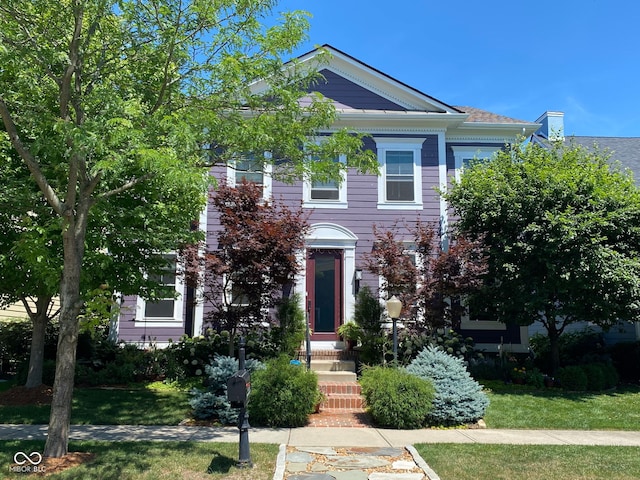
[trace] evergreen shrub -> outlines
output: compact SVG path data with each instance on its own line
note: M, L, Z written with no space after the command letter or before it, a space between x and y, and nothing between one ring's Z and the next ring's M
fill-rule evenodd
M489 403L489 399L483 391L481 386L470 375L466 368L462 359L454 357L433 346L429 346L419 353L417 357L407 367L408 372L423 379L429 380L434 384L435 392L432 411L428 417L429 423L434 425L451 426L472 423L482 418Z
M252 425L259 425L273 427L297 427L304 426L307 422L309 414L313 412L315 407L322 400L322 394L318 387L318 378L315 372L306 370L302 365L291 365L289 357L283 355L267 362L266 369L256 372L252 379L248 407Z
M605 378L604 371L601 365L602 364L594 363L582 365L581 367L584 372L587 379L587 390L592 391L600 391L605 389Z
M425 426L428 416L433 409L434 388L430 381L422 379L396 368L383 367L364 368L360 382L368 410L375 423L383 427L402 429L413 429Z
M204 368L206 376L205 384L206 390L192 388L190 393L191 397L189 401L195 419L215 419L224 424L236 424L238 417L238 410L232 408L227 398L227 382L238 370L238 359L226 356L216 355ZM253 375L258 371L264 369L264 364L258 360L247 359L244 367Z
M274 344L279 352L293 357L305 338L305 313L301 305L301 294L295 294L290 297L286 297L281 300L277 306L277 326L271 327L271 337Z
M361 328L362 332L360 337L359 358L362 363L369 365L380 365L383 361L383 357L385 338L382 329L381 318L383 311L383 307L378 299L372 292L370 286L366 285L359 290L356 299L354 313L354 322Z
M573 365L563 367L558 370L556 377L560 383L560 385L564 390L577 391L586 391L588 383L586 374L584 370L581 366Z

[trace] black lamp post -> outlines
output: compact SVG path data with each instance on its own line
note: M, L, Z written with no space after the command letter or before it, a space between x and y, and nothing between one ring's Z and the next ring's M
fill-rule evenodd
M393 347L393 351L394 363L398 364L397 363L397 347L398 343L397 336L397 319L399 318L402 308L402 303L394 294L391 298L386 301L386 307L387 313L392 320Z

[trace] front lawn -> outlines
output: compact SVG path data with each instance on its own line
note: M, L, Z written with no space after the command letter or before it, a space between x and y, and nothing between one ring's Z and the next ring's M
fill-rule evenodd
M468 480L510 480L515 479L538 480L631 480L640 478L640 447L600 446L497 445L479 444L417 444L416 448L428 465L443 479Z
M189 416L188 392L171 388L159 383L134 385L124 388L75 388L73 400L72 424L112 425L176 425ZM0 405L0 417L3 423L26 424L47 424L49 421L50 405L22 405L16 406Z
M600 430L640 430L640 386L624 386L612 391L595 393L581 392L568 392L558 389L537 389L521 385L505 385L501 382L483 382L488 391L490 402L485 417L488 428L539 429Z
M168 442L84 442L70 442L70 452L82 452L95 454L93 458L85 463L62 472L46 477L53 480L68 479L133 480L172 479L181 478L211 480L269 480L273 478L279 446L273 444L251 444L251 458L254 464L254 468L242 469L236 468L238 456L238 443ZM31 441L0 441L0 479L9 478L26 478L31 475L9 472L15 452L41 452L45 442Z

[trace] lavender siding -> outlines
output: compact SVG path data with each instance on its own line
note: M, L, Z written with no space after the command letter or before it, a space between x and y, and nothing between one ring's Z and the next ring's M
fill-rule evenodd
M356 109L389 110L394 111L405 111L407 109L379 95L374 93L339 75L329 70L325 69L319 72L325 78L321 78L308 90L321 93L326 97L331 99L340 104L338 108L341 106Z
M151 343L156 343L164 344L170 340L177 341L185 332L184 324L178 327L160 327L136 326L136 296L126 296L123 300L120 309L120 315L118 337L119 339L127 342L139 344L142 346L147 346ZM184 319L186 314L186 306L181 317Z

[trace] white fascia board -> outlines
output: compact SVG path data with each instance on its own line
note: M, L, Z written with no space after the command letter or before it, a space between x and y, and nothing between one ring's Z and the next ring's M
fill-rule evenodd
M501 135L507 137L528 136L534 133L539 127L539 125L535 123L491 123L469 122L458 125L454 131L450 131L451 135L484 135L491 134L492 136Z
M360 129L365 131L381 127L385 127L419 129L448 129L457 127L467 118L467 114L432 113L424 112L401 111L353 110L338 110L338 115L333 127L343 127Z

